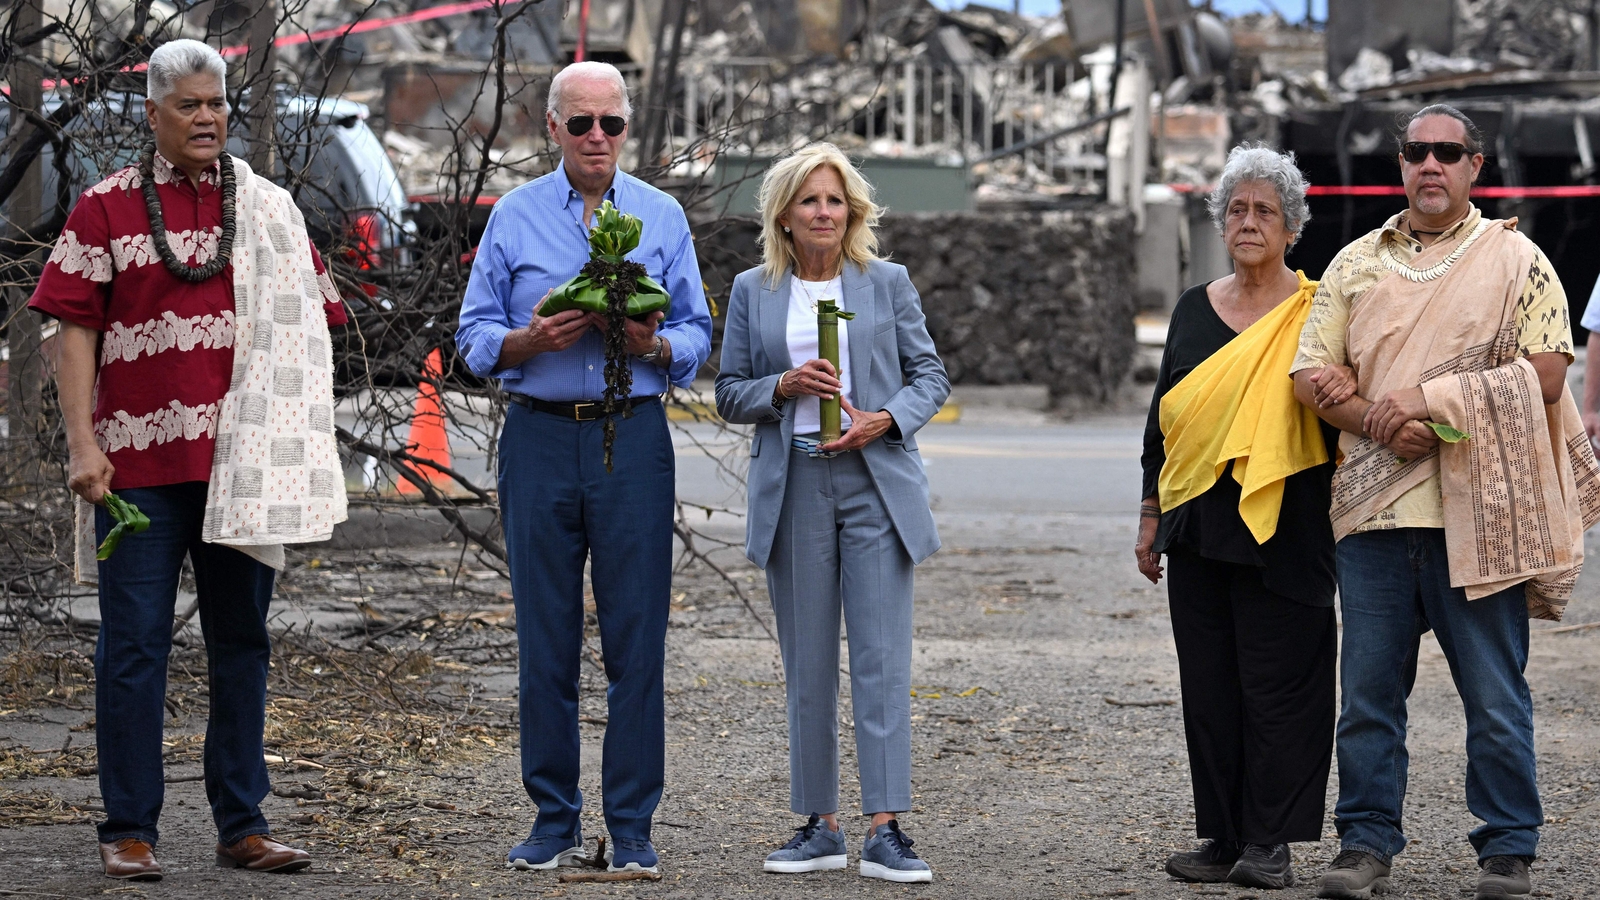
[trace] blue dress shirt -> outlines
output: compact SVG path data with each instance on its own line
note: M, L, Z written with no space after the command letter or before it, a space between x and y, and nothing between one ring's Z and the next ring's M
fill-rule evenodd
M1600 281L1597 281L1580 320L1581 326L1590 331L1600 331L1600 298Z
M604 393L604 352L602 335L591 327L567 350L539 354L512 368L496 369L506 333L527 326L546 292L576 275L589 258L588 231L582 222L584 201L559 164L555 171L508 192L494 206L476 255L462 304L456 343L469 369L478 376L500 378L504 389L551 401L599 401ZM711 351L711 322L689 226L681 206L669 195L619 170L605 196L621 211L642 219L641 244L626 257L645 266L648 274L668 291L672 306L656 332L672 344L670 369L633 359L632 397L663 394L670 383L686 388Z

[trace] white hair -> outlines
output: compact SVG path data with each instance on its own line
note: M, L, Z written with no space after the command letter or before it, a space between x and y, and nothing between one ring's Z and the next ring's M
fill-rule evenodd
M1207 198L1208 211L1219 232L1223 230L1226 211L1235 190L1242 182L1265 181L1274 187L1278 195L1286 229L1291 235L1290 248L1296 243L1311 215L1306 198L1308 183L1296 163L1294 152L1283 153L1259 143L1237 145L1229 153L1217 186Z
M586 79L605 80L614 86L621 100L623 118L631 119L632 109L625 80L620 71L612 64L596 61L584 61L571 64L561 70L552 80L547 97L546 112L559 116L559 109L562 99L563 90L569 81Z
M227 65L217 50L202 42L190 39L176 39L163 44L153 52L148 62L147 83L147 97L158 104L172 93L178 80L200 74L212 74L226 90Z

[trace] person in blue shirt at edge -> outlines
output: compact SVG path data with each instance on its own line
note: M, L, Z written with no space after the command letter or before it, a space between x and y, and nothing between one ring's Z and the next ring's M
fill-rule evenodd
M1600 447L1600 399L1600 342L1600 280L1597 281L1580 319L1581 326L1588 331L1581 400L1579 404L1582 421L1592 446Z
M605 63L581 62L565 67L550 83L545 126L563 153L557 169L506 194L493 208L465 291L456 341L462 357L477 376L498 378L511 401L500 439L498 485L516 616L520 663L519 694L523 783L538 812L529 837L509 852L508 867L543 870L581 864L578 703L585 557L589 560L609 686L601 781L611 871L659 870L650 827L664 782L663 672L674 517L674 456L661 397L670 383L686 388L710 353L711 323L688 222L675 199L616 168L632 112L621 73ZM670 310L626 325L632 372L631 416L615 415L614 472L607 473L603 459L604 317L572 309L542 317L537 311L554 287L577 274L589 257L588 233L598 208L607 200L643 222L640 247L627 255L671 294Z

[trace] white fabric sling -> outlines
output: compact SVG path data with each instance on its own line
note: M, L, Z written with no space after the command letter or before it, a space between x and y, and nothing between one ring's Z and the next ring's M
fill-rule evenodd
M347 519L347 500L333 421L331 343L323 305L339 297L328 275L315 272L302 215L286 190L253 173L243 160L228 156L236 174L235 200L237 229L232 262L236 330L232 379L216 420L216 442L201 539L230 546L280 571L284 565L283 544L325 541L336 524ZM75 564L79 583L97 583L93 506L80 498L77 503Z

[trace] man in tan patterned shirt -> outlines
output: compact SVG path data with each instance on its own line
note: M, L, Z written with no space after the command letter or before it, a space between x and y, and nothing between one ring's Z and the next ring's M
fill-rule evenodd
M1470 190L1482 166L1481 134L1466 116L1451 107L1435 104L1412 116L1401 138L1400 165L1410 207L1340 251L1321 281L1292 369L1298 397L1343 432L1333 507L1344 634L1341 662L1342 702L1337 734L1340 792L1335 817L1342 850L1320 882L1318 898L1366 898L1387 888L1391 860L1408 842L1401 830L1406 764L1406 701L1415 677L1420 637L1431 627L1447 657L1467 714L1468 809L1485 823L1468 835L1480 859L1477 898L1526 895L1543 817L1535 777L1531 699L1524 673L1528 652L1528 593L1520 582L1484 595L1451 576L1456 544L1446 544L1448 509L1460 510L1460 498L1443 489L1440 436L1492 450L1505 438L1495 428L1474 426L1470 437L1448 427L1441 394L1495 372L1531 388L1531 407L1557 410L1572 352L1566 297L1547 258L1508 222L1489 221L1470 202Z
M1380 229L1348 245L1332 260L1320 284L1292 371L1315 370L1332 365L1347 365L1346 328L1352 305L1391 272L1380 260L1379 245L1387 246L1396 258L1410 262L1426 247L1407 227L1407 211L1391 217ZM1546 255L1534 246L1534 260L1521 287L1517 311L1517 347L1522 355L1559 354L1564 357L1563 367L1573 359L1567 297ZM1357 532L1410 527L1440 528L1444 526L1439 479L1435 474L1353 529ZM1433 243L1451 243L1472 232L1482 220L1481 212L1469 203L1467 214L1434 238Z

